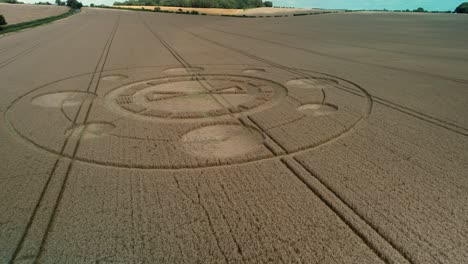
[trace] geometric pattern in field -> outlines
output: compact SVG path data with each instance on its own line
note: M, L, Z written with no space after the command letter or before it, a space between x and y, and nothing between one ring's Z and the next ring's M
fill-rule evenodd
M264 109L266 105L286 95L286 90L277 84L256 78L242 77L229 75L215 76L199 74L195 77L191 75L175 77L165 77L157 79L129 84L117 89L105 97L109 102L113 102L122 108L135 114L152 118L182 119L208 118L229 115L237 115L258 108ZM116 107L116 111L122 110Z
M9 108L7 122L20 137L37 147L52 153L84 162L106 166L151 169L182 169L232 165L291 156L330 142L347 134L370 113L371 101L363 89L343 79L318 73L301 76L294 72L268 67L260 69L239 65L216 66L216 69L201 65L192 71L188 69L153 67L149 70L131 69L123 72L118 70L105 72L99 83L99 90L95 93L77 87L88 75L79 75L45 85L15 100ZM91 104L92 112L86 114L85 123L80 123L80 108ZM79 150L61 148L60 142L76 140ZM29 125L39 120L43 122L38 126Z

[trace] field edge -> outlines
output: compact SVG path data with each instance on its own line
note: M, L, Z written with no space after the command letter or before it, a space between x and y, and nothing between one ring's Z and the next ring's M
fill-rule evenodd
M22 22L1 27L0 28L0 35L4 35L3 34L16 32L21 30L35 27L53 22L62 19L66 18L78 12L70 8L67 12L55 16L51 16L34 20Z

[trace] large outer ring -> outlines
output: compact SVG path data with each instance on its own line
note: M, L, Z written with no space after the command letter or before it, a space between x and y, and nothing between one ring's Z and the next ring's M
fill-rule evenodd
M348 86L348 89L359 91L366 100L364 114L342 133L338 136L313 147L303 149L295 152L287 153L271 157L249 160L237 163L207 166L193 167L165 168L142 166L129 166L125 164L102 163L97 161L87 159L80 157L73 157L68 154L61 154L57 151L46 146L42 146L24 135L13 126L10 116L15 104L26 97L42 89L54 84L71 79L93 74L94 73L85 73L71 76L41 85L22 95L11 102L4 113L4 122L7 129L13 137L19 139L28 145L31 145L40 150L53 155L58 158L62 157L85 163L108 167L133 169L173 171L176 170L193 170L206 168L238 165L269 160L275 160L300 154L328 144L340 138L344 137L368 118L372 111L373 103L372 97L369 92L360 86L352 82L340 77L325 73L302 69L293 69L296 71L305 73L312 73L316 75L321 75L325 77L330 77L339 80ZM278 69L276 67L261 65L237 65L247 68L252 67ZM152 68L168 69L172 66L157 66L137 67L131 69ZM116 68L103 71L103 73L111 73L120 70L129 70L127 69ZM219 67L223 65L215 65L215 67ZM287 89L284 85L277 83L282 86ZM315 77L311 74L309 74L310 77Z

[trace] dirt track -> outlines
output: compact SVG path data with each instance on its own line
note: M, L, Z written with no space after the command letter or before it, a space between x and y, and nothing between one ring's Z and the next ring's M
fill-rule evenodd
M21 4L8 4L0 3L0 12L5 18L8 24L13 24L28 21L34 20L51 16L55 16L64 13L68 11L68 7L64 6L48 5L43 5Z
M0 262L79 263L244 263L465 263L468 258L468 119L466 115L468 108L468 35L459 33L465 29L468 17L453 15L361 14L338 14L282 18L248 19L92 9L84 9L82 13L56 23L0 38L0 172Z

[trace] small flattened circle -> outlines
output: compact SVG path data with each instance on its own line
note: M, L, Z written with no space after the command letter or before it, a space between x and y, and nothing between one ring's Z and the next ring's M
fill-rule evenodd
M121 74L117 74L113 75L108 75L101 78L102 80L107 81L115 81L124 79L128 78L128 76Z
M229 158L234 157L254 151L257 148L262 146L264 139L261 133L253 129L237 125L213 125L193 130L182 136L181 141L185 151L193 155L198 156L220 158Z
M175 68L170 68L163 71L164 74L170 74L174 75L183 74L190 74L200 72L204 70L203 68L199 67L190 67L186 68L182 67L177 67Z
M85 139L89 139L96 138L103 136L107 134L115 128L115 127L116 126L111 123L101 122L103 123L91 123L75 126L68 129L65 134L68 137L73 137L77 138L81 137Z
M286 86L289 88L313 89L323 89L329 87L329 86L337 84L338 83L334 80L327 79L323 78L311 78L309 79L297 79L291 80L286 83Z
M252 74L257 73L261 73L266 71L265 69L257 68L248 68L250 69L246 69L242 71L243 73Z
M33 105L37 105L43 107L47 107L58 108L64 106L71 106L81 104L85 100L89 98L94 98L95 96L93 94L85 92L55 92L57 93L52 93L40 95L33 98L31 102Z
M338 109L338 107L334 105L328 104L306 104L298 107L297 110L307 115L315 116L319 116L332 114L336 112Z

